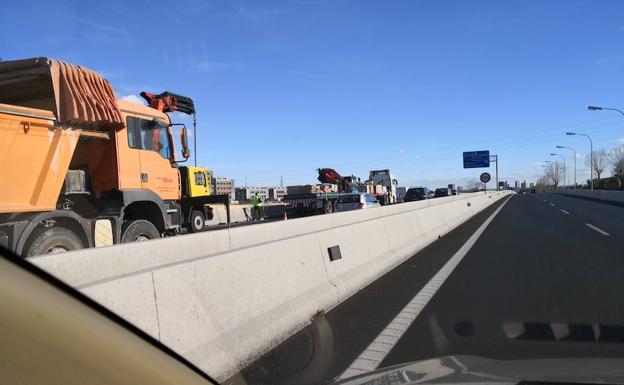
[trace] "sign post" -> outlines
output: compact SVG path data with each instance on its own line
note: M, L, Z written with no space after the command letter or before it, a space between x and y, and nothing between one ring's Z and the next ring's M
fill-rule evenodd
M491 179L491 175L489 173L485 172L480 175L480 179L483 184L484 182L484 191L486 195L487 193L487 181L488 183ZM498 187L497 188L498 190Z
M499 191L498 160L498 155L490 155L489 149L484 151L475 151L463 152L463 168L489 168L492 161L496 164L496 190ZM491 177L489 173L484 173L480 175L482 179L487 174L487 181L481 180L484 184L485 183L489 182Z
M496 155L491 155L490 158L490 162L495 162L496 164L496 189L498 192L499 188L499 184L498 169L498 156Z

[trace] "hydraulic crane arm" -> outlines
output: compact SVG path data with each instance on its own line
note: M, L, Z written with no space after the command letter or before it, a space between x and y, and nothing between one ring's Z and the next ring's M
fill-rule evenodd
M195 110L193 100L189 97L174 94L167 91L157 95L146 92L141 92L140 94L147 102L150 107L166 113L167 112L172 112L176 111L190 115L195 115Z

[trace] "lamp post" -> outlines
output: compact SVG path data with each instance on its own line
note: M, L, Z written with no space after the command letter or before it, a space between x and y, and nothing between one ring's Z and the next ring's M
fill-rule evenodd
M618 112L624 116L624 112L622 110L615 108L610 108L595 106L589 106L586 108L590 111L598 111L607 110L614 111Z
M542 165L542 167L547 168L547 165L552 163L552 161L548 160L546 160L544 161L545 165ZM547 173L547 170L544 171Z
M579 133L569 132L565 132L567 133L565 134L570 136L575 135L584 136L588 138L590 142L590 182L591 190L595 189L594 188L593 181L593 142L590 136L585 134ZM592 107L595 108L599 108L597 107Z
M576 161L577 155L576 150L570 147L557 145L556 148L562 149L564 148L572 150L574 154L574 178L575 190L577 187L577 180Z
M564 189L566 185L566 166L565 157L563 155L554 153L549 154L552 156L560 156L562 158L564 166L563 168L564 170Z

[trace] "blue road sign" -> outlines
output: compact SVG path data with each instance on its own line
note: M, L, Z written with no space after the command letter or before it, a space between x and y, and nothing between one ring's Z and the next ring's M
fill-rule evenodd
M489 151L473 151L469 152L463 152L463 158L464 168L485 168L490 167L490 155Z

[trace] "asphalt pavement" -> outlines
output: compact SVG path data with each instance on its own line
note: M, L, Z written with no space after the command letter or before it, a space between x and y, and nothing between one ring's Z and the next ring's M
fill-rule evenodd
M521 194L513 197L497 216L404 336L382 363L380 367L442 355L469 354L501 359L601 356L624 356L624 303L621 298L624 291L624 240L620 230L624 224L624 208L553 194Z
M624 357L624 275L624 208L555 194L519 194L496 203L385 275L327 314L318 316L311 325L295 335L252 364L228 382L251 384L323 384L337 379L428 283L498 207L504 205L419 314L378 367L384 367L446 355L467 354L500 359L613 356Z

